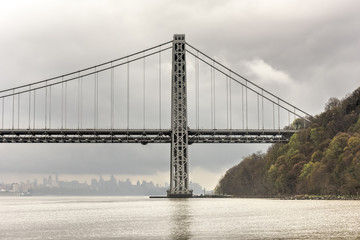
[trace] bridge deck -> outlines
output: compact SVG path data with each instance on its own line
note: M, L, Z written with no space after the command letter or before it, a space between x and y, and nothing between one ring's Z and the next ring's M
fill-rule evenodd
M29 129L4 129L0 131L0 143L139 143L143 144L154 143L171 143L171 129L165 129L91 129L37 129L33 130ZM296 130L288 130L236 129L188 129L189 139L189 144L196 143L265 143L288 142Z

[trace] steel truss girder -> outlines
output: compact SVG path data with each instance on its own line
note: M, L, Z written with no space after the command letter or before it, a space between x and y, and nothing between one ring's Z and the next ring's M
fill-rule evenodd
M171 143L171 129L153 129L149 130L135 129L119 129L115 130L105 129L96 130L86 129L71 129L73 130L53 129L49 130L43 129L32 130L24 129L6 129L0 131L0 143L139 143L143 144L152 143ZM234 129L230 130L224 129L207 129L191 130L188 130L188 144L199 143L265 143L288 142L290 138L296 131L294 130L250 130Z
M18 130L0 130L0 143L139 143L143 144L154 143L170 143L170 130L129 130L109 130L105 129L97 130L64 130L60 129L44 130L31 130L22 129Z
M200 130L189 130L189 144L198 143L267 143L288 142L292 135L297 131L291 130L250 130L234 129L230 130L226 129L218 129L212 130L202 129Z

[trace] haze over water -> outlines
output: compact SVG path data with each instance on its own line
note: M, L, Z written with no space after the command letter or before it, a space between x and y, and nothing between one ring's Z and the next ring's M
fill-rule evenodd
M331 239L357 239L360 235L360 201L349 201L301 200L291 201L272 199L151 199L145 197L6 197L0 197L0 239L10 240L15 239Z

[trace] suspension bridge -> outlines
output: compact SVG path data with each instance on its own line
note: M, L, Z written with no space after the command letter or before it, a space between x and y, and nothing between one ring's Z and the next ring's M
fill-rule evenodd
M306 125L311 115L257 85L186 42L184 34L175 34L173 40L164 43L127 56L52 78L0 91L1 116L0 143L139 143L143 144L156 143L170 143L170 188L167 193L168 197L191 197L193 192L189 189L189 166L188 145L198 143L265 143L288 142L290 138L299 128L299 122Z

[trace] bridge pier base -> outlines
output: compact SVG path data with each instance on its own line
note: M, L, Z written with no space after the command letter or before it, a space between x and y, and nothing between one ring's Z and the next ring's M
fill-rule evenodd
M193 197L192 190L190 190L186 193L181 193L177 194L175 193L171 193L171 192L169 189L167 192L167 198L191 198Z

